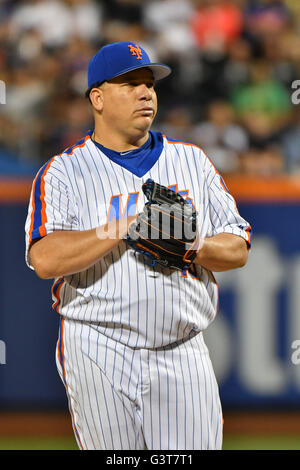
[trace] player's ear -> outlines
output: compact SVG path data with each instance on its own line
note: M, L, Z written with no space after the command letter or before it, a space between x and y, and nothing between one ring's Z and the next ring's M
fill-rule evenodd
M104 103L103 96L103 92L101 88L92 88L92 89L90 92L89 97L92 105L95 110L99 112L102 112L103 106L103 101Z

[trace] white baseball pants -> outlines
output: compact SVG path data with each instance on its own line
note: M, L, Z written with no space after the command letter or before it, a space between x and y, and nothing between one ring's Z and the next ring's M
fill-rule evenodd
M222 449L222 413L218 388L206 345L201 333L186 341L165 349L136 349L128 347L99 333L91 324L62 318L56 352L58 371L65 385L73 427L78 446L82 449L113 450L185 450Z

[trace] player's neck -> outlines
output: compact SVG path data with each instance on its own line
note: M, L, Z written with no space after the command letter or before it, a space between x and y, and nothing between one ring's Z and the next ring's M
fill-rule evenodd
M117 152L123 152L136 149L140 147L145 144L149 137L149 132L144 133L141 135L129 137L125 136L121 136L112 134L107 134L100 130L96 128L95 129L92 135L92 139L103 146Z

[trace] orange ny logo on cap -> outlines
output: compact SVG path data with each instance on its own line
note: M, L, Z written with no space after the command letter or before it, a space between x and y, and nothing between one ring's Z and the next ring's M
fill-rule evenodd
M135 48L133 45L128 45L128 46L130 49L131 54L136 57L137 60L142 59L142 51L138 45L137 44Z

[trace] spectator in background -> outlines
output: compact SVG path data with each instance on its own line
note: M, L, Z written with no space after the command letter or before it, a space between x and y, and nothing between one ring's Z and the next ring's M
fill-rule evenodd
M185 142L190 142L192 138L193 134L193 130L192 117L189 108L183 105L174 105L165 112L163 120L160 122L159 127L162 132L169 137L178 140Z
M261 147L272 142L277 142L280 137L280 133L285 129L289 122L291 110L291 105L290 94L282 84L274 80L271 75L271 69L269 63L263 59L259 59L251 64L251 71L250 82L237 88L232 95L232 104L242 125L243 125L249 134L250 138L250 145Z
M68 8L64 3L54 0L30 0L27 2L23 2L18 5L11 18L10 26L11 30L11 39L15 41L19 40L26 31L33 30L39 33L41 39L42 45L49 47L59 47L66 43L69 37L72 33L72 24Z
M90 57L91 57L96 53L97 48L93 46L91 42L85 41L81 36L73 36L69 41L67 45L56 54L59 59L59 63L63 63L63 67L66 72L64 78L64 84L60 83L59 86L65 88L67 93L68 91L74 92L83 97L87 87L86 76L86 71ZM69 79L65 84L65 77L68 75Z
M300 23L300 2L293 0L285 0L285 4L290 13L291 18L291 22L294 24L295 29L298 29L299 31Z
M285 165L284 156L280 148L271 146L267 146L263 149L251 148L243 152L239 156L239 165L237 169L237 173L249 176L258 177L274 177L282 175L284 173Z
M282 145L286 163L286 170L291 174L300 174L300 104L294 106L293 111L293 115L291 120L291 124L287 131L284 135L282 139Z
M299 32L289 27L285 32L280 35L280 41L278 41L278 46L280 57L280 63L284 64L285 67L293 68L293 69L297 74L298 79L300 75L300 37ZM299 25L299 30L300 32L300 23Z
M5 107L1 108L5 114L21 122L31 117L38 115L40 107L47 97L47 88L43 82L39 79L33 66L31 63L23 64L25 63L20 63L14 67L10 76L10 85L7 91L7 100Z
M103 19L103 11L102 2L90 0L63 0L68 8L71 17L72 29L72 35L76 36L85 40L95 42L98 44L99 38L101 34Z
M278 34L270 34L262 39L263 55L265 60L269 62L270 66L270 73L273 79L279 83L281 83L290 93L292 82L299 77L300 45L300 37L291 30L289 29Z
M190 23L194 14L194 10L190 2L186 0L158 0L151 2L146 2L144 9L144 24L156 37L157 44L160 52L160 60L168 60L173 57L177 59L183 54L186 58L186 54L190 55L191 51L195 50L196 44L190 27Z
M285 3L285 0L251 0L245 2L244 11L244 17L245 29L252 39L265 37L269 35L280 34L287 26L290 23L291 17L290 11Z
M46 149L49 144L49 139L45 138L45 134L56 135L56 116L52 114L53 122L47 114L48 104L52 100L59 89L68 96L79 95L83 96L86 86L86 70L87 64L94 52L93 42L97 47L100 35L102 16L102 5L90 0L66 0L59 2L55 0L32 0L28 2L17 2L10 12L5 30L6 47L0 50L3 55L4 68L10 72L8 77L1 75L1 79L6 78L7 85L7 105L0 109L2 116L2 124L8 132L0 137L3 146L15 152L23 159L40 160L44 161L44 155L49 155ZM55 154L61 146L62 141L67 140L63 132L56 148L53 144L58 143L55 137L51 146ZM69 120L74 126L74 122L69 116ZM14 141L7 136L15 136ZM0 27L0 37L3 26L3 23ZM71 104L75 116L76 111ZM69 80L64 79L68 76Z
M190 1L186 0L156 0L145 3L143 12L144 18L143 24L152 36L152 44L156 51L159 62L167 62L171 67L174 72L167 80L159 84L161 106L167 108L173 105L174 96L179 97L179 101L185 101L186 105L192 107L196 100L195 96L199 73L199 52L194 39L190 26L190 22L194 13L194 8Z
M106 20L114 20L126 23L136 23L141 24L143 19L143 3L138 0L102 0L101 3L104 8L104 12Z
M191 28L198 46L201 50L212 51L212 52L225 51L228 45L230 44L240 36L243 25L243 18L241 10L234 2L226 0L204 0L199 5L199 1L193 2L197 5L195 13L191 22Z
M46 112L48 119L45 131L42 136L42 156L45 161L49 159L49 155L56 155L59 149L64 149L69 147L79 140L86 131L88 122L92 129L92 115L89 108L86 105L86 99L71 92L67 94L58 89L56 95L53 95L52 99L48 104Z
M235 123L235 118L233 110L230 104L225 101L218 100L213 102L208 106L207 119L204 121L194 126L193 132L191 140L201 147L205 151L216 167L222 174L235 172L238 168L238 154L248 149L248 138L247 134L240 126Z
M189 84L189 88L194 99L199 102L204 107L217 98L226 98L228 91L224 75L226 66L228 62L228 52L230 48L240 36L242 32L243 22L243 18L241 10L234 2L225 0L214 0L210 1L206 0L199 1L193 0L193 4L195 8L193 15L190 21L190 27L198 52L198 69L194 67L195 68L194 83ZM201 113L196 118L201 119Z
M102 44L104 44L129 40L141 44L143 48L147 43L148 33L143 26L143 3L136 0L103 0L102 3L105 20L103 24L102 37ZM149 44L150 48L150 54L154 52L152 47L151 49L151 44Z
M226 62L224 66L223 74L224 88L226 92L226 96L229 98L233 90L240 86L244 85L248 83L250 78L250 65L252 58L252 50L251 43L245 39L240 37L235 41L228 46L228 54Z
M40 79L36 73L35 69L31 63L24 64L19 62L11 71L10 76L10 85L7 89L5 106L1 106L0 111L2 115L2 119L7 119L6 127L10 136L14 136L15 140L7 142L8 135L3 135L3 140L8 143L8 147L17 153L21 158L34 160L38 153L38 142L42 124L40 118L42 108L48 97L48 92L47 87Z
M148 50L152 60L159 62L160 59L157 53L157 49L152 37L148 30L146 29L140 24L132 21L128 23L123 21L115 20L108 20L103 29L103 43L110 43L114 42L127 41L129 37L131 41L137 43L142 47Z
M20 4L18 4L11 18L10 25L11 39L16 41L21 38L24 33L30 30L38 31L43 46L50 48L56 48L65 45L74 34L83 37L88 40L96 40L99 36L101 20L101 4L97 5L93 2L89 0L66 0L62 1L52 0L31 0Z

